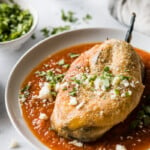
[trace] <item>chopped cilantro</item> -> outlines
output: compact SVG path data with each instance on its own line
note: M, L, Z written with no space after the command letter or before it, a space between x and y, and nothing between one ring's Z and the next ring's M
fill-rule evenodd
M76 53L71 53L68 55L72 58L75 58L81 55Z
M65 26L54 27L51 31L51 35L57 34L63 32L67 30L70 30L70 26L67 25Z
M105 66L104 69L105 72L109 72L110 70L111 69L107 66Z
M132 121L130 125L130 129L134 129L137 128L140 122L140 120L136 120Z
M149 97L147 97L146 100L145 104L140 108L136 115L136 116L135 120L132 121L130 125L131 129L133 129L138 128L141 123L144 125L142 126L146 126L150 125L150 106Z
M35 34L32 34L31 38L33 39L37 39L36 38Z
M44 37L48 37L50 32L48 28L44 27L46 28L44 28L40 30L42 33Z
M75 87L72 89L73 90L69 92L69 95L72 96L76 96L77 94L77 89Z
M90 14L86 14L83 18L84 21L87 21L92 19L92 16Z
M68 68L70 67L70 64L64 64L62 67L67 69Z
M28 91L30 89L31 85L32 84L28 84L23 88L21 90L22 93Z
M61 17L63 21L68 22L74 23L77 22L78 18L77 18L73 15L75 15L75 13L71 11L66 12L63 10L61 10Z
M66 64L65 63L64 59L60 59L62 60L59 60L58 65L62 66L62 65Z
M115 96L116 94L117 96L120 95L120 90L118 89L114 89Z
M29 95L30 95L29 90L31 86L31 83L30 82L26 85L20 90L18 98L19 98L20 102L24 102Z
M121 80L129 80L130 78L130 77L122 75L119 76Z

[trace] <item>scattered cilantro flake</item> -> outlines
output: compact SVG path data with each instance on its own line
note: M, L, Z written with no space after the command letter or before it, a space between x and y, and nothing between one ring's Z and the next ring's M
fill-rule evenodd
M35 38L36 40L36 38L35 34L32 34L31 38L34 40Z
M144 105L142 105L142 106L137 113L136 116L135 120L134 120L131 122L130 127L131 129L135 129L139 127L140 124L143 124L143 126L149 126L150 124L150 104L149 97L147 97Z
M76 53L71 53L68 55L72 58L75 58L81 55Z
M74 15L75 15L75 13L71 11L65 12L62 8L61 13L61 19L66 22L69 22L74 23L78 21L78 17L77 19Z
M122 75L119 76L121 80L129 80L130 78L130 77Z
M30 95L29 90L31 86L31 83L30 82L22 88L19 93L19 96L18 97L20 102L24 102L29 95Z
M118 89L114 89L115 96L116 94L117 96L120 95L120 90Z
M54 91L50 91L50 94L55 97L56 97L57 93Z
M21 90L22 93L28 91L30 89L31 85L30 83L28 84L23 88Z
M76 96L77 94L77 89L75 87L72 89L73 90L69 92L69 95L72 96Z
M84 21L87 21L92 19L92 16L90 14L86 14L83 18Z
M68 25L64 26L54 27L51 32L51 35L53 35L63 32L67 30L70 30L70 26Z
M65 63L64 59L60 59L62 60L59 60L58 65L62 66L66 64Z
M111 69L107 66L105 66L104 69L105 72L109 72L110 70Z
M48 28L44 27L46 28L44 28L40 30L42 33L44 37L48 37L50 32Z
M64 64L62 67L67 69L68 68L70 67L70 64Z
M137 128L140 122L140 120L136 120L132 121L130 125L130 129L134 129Z

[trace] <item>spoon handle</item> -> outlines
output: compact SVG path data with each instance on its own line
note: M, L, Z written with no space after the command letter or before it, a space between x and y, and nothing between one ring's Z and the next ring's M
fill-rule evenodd
M130 43L132 37L132 33L134 26L136 15L133 11L130 23L130 26L126 34L125 39L126 42Z

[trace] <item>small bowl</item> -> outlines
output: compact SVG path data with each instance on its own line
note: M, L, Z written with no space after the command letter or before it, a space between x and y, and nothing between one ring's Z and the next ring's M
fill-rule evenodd
M31 37L38 23L38 15L37 11L26 2L23 0L14 0L14 2L18 4L21 8L22 9L28 9L31 14L33 17L33 23L29 31L25 34L20 37L17 38L13 40L2 42L0 42L0 50L5 51L14 51L19 49L22 45L23 44ZM8 0L0 0L0 2L10 3L10 1Z

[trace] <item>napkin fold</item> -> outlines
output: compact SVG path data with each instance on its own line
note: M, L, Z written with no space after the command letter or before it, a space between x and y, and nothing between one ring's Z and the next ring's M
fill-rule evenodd
M141 32L145 34L150 35L150 0L109 0L109 11L112 16L117 20L122 23L128 26L130 24L130 20L132 12L135 12L136 14L136 19L134 29L137 31Z

